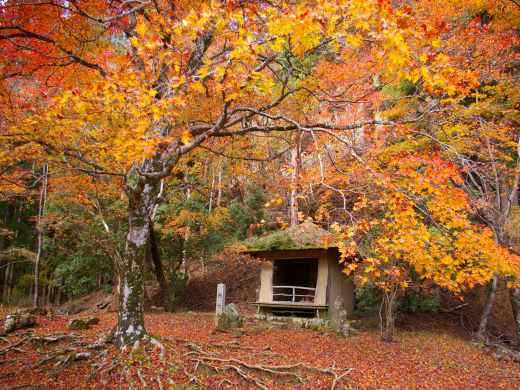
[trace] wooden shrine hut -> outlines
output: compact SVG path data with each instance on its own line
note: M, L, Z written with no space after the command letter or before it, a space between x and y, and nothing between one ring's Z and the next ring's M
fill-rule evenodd
M252 303L258 308L258 314L278 316L293 316L327 318L333 313L335 299L340 295L343 299L345 308L350 315L354 307L354 284L351 278L342 272L343 266L339 264L340 256L338 249L326 245L331 238L330 233L314 224L310 223L305 223L299 226L276 232L268 236L248 242L249 248L246 252L262 261L260 280L260 288L258 294L257 301Z

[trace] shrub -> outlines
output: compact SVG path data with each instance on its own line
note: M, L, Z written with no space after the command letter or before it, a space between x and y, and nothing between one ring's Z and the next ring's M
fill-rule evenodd
M188 279L185 275L175 272L173 272L170 278L169 291L168 289L167 295L164 300L165 304L165 309L169 311L173 311L178 307L185 292L188 284Z
M382 298L382 292L380 288L371 284L367 284L362 287L355 290L355 309L357 313L364 314L374 312L379 310Z
M428 294L425 294L417 290L411 290L405 294L401 300L399 305L398 310L404 313L412 313L417 311L424 312L435 312L438 310L440 303L439 297Z

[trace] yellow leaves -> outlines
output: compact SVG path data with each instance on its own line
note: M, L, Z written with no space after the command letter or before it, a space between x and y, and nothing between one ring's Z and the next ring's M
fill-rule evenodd
M191 83L190 88L194 91L200 93L205 93L206 91L205 87L204 86L201 82L196 82L192 84Z
M276 197L278 198L274 198L264 204L264 207L269 207L273 204L282 205L283 203L283 198L281 197Z
M221 80L222 80L227 71L225 67L218 67L215 73L215 78L220 81Z
M355 210L353 211L357 211L361 209L362 209L367 206L368 202L368 200L367 198L363 196L358 202L356 202L353 209Z
M152 106L151 108L153 120L156 121L157 121L161 118L162 114L161 110L156 106Z
M272 50L275 51L282 51L286 43L286 41L284 38L280 37L277 37L272 40L271 40L269 45Z
M227 95L226 94L225 102L229 102L237 99L240 95L239 93L232 93Z
M330 229L331 231L339 234L341 232L342 228L339 224L338 222L333 222L330 227Z
M144 47L150 50L154 50L153 49L160 46L160 42L157 41L153 42L149 42L151 41L144 43Z
M139 43L139 41L137 37L131 37L129 40L132 45L132 46L137 47Z
M201 80L203 80L208 76L210 69L209 64L200 68L199 74L201 78Z
M186 83L187 80L185 76L182 76L178 78L177 81L172 84L172 88L178 88L182 85Z
M350 272L351 272L355 271L358 267L357 263L354 263L352 262L346 265L346 269Z
M182 133L181 142L186 145L190 143L193 139L193 136L189 130L186 130Z
M355 35L351 35L347 37L347 43L354 47L355 48L359 47L362 43L363 39L361 35L359 34Z
M141 20L141 22L137 24L136 29L137 33L142 37L144 37L148 30L148 25L143 22Z
M305 219L305 213L304 213L300 211L297 214L298 220L300 221L304 221Z
M388 57L395 67L396 66L401 66L405 64L406 64L408 59L403 53L395 51L391 51L388 55Z

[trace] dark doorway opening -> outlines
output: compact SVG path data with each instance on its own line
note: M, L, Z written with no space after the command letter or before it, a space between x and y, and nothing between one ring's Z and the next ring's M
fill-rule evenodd
M318 259L314 258L305 258L301 259L279 259L274 261L273 274L273 302L314 303L318 270Z

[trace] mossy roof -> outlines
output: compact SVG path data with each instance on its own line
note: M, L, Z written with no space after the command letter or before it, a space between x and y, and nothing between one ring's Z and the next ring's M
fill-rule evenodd
M276 231L268 235L261 237L252 237L244 242L247 249L243 252L253 253L251 252L261 252L279 250L325 249L334 246L334 236L328 231L313 223L306 222L299 225L282 230Z

